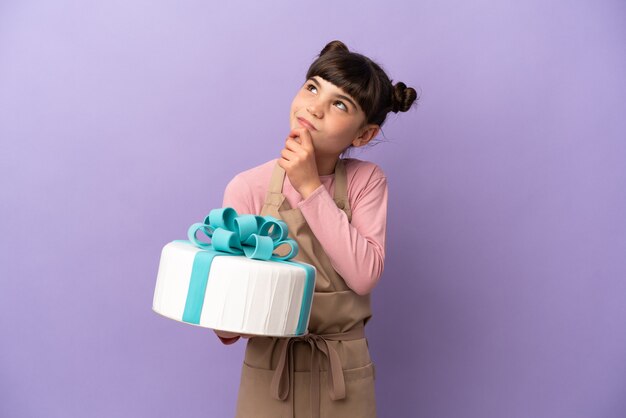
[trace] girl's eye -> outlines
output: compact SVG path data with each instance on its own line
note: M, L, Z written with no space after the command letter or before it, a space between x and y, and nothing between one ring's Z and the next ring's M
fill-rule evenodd
M313 84L308 84L306 87L307 90L312 91L312 89L314 89L316 93L317 89Z
M339 106L336 106L344 111L347 111L348 110L346 105L342 102L340 101L336 101L338 102L334 102Z

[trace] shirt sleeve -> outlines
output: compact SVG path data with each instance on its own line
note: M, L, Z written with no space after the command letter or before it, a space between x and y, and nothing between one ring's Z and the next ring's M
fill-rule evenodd
M232 207L239 214L254 214L253 196L250 187L244 179L240 175L236 175L227 185L224 192L222 207Z
M312 231L328 255L333 267L343 278L348 286L357 293L363 295L369 293L379 280L384 268L385 244L388 191L386 176L381 176L370 180L364 189L360 191L352 205L352 219L350 223L345 212L338 208L332 197L323 185L318 188L298 205Z

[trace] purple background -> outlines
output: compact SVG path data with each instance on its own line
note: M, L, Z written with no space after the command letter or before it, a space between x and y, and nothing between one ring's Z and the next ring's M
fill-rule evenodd
M0 417L227 417L233 414L244 345L222 346L210 331L166 320L150 311L161 246L170 240L184 238L187 227L220 205L225 185L237 172L277 157L288 130L288 108L309 64L328 40L336 39L382 63L392 77L421 91L420 105L406 114L391 115L384 130L386 142L352 156L377 162L388 174L390 191L386 270L373 295L374 316L367 331L378 373L377 393L380 417L489 418L626 417L626 120L626 24L626 9L622 1L458 1L319 2L306 6L293 3L170 1L5 1L0 4L0 307Z

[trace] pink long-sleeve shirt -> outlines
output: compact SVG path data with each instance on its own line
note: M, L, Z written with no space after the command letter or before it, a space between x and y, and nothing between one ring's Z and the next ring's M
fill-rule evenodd
M386 177L381 168L374 163L348 157L344 161L347 177L348 200L352 211L352 221L348 222L347 216L333 201L335 174L320 176L321 185L305 199L295 190L286 175L283 185L283 193L291 207L300 209L309 226L327 254L333 267L341 276L352 290L359 294L368 294L382 275L384 265L386 224L388 191ZM269 185L271 174L278 159L274 159L237 174L228 184L224 192L223 207L233 207L239 214L260 214ZM234 342L236 339L221 339L225 343Z

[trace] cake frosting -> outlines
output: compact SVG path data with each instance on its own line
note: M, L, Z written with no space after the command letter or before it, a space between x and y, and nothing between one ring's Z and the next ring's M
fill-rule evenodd
M243 226L247 220L248 226L258 224L259 234L246 233L243 238L239 236L237 216L233 209L228 208L210 212L215 225L210 225L208 216L205 224L193 224L188 235L191 241L174 241L167 244L162 249L152 307L155 312L171 319L203 327L243 334L271 336L296 336L306 334L315 284L315 268L309 264L289 260L272 253L272 248L288 243L294 247L289 256L297 254L297 245L287 238L286 224L273 218L245 215L240 218L241 230L247 229ZM215 247L197 240L195 233L199 230L214 238ZM264 249L262 243L272 242L273 238L274 244ZM279 234L272 228L267 228L270 224L281 230ZM219 231L228 224L229 231ZM240 244L233 236L242 239ZM248 247L252 243L256 244L255 248ZM233 245L233 252L228 252Z

